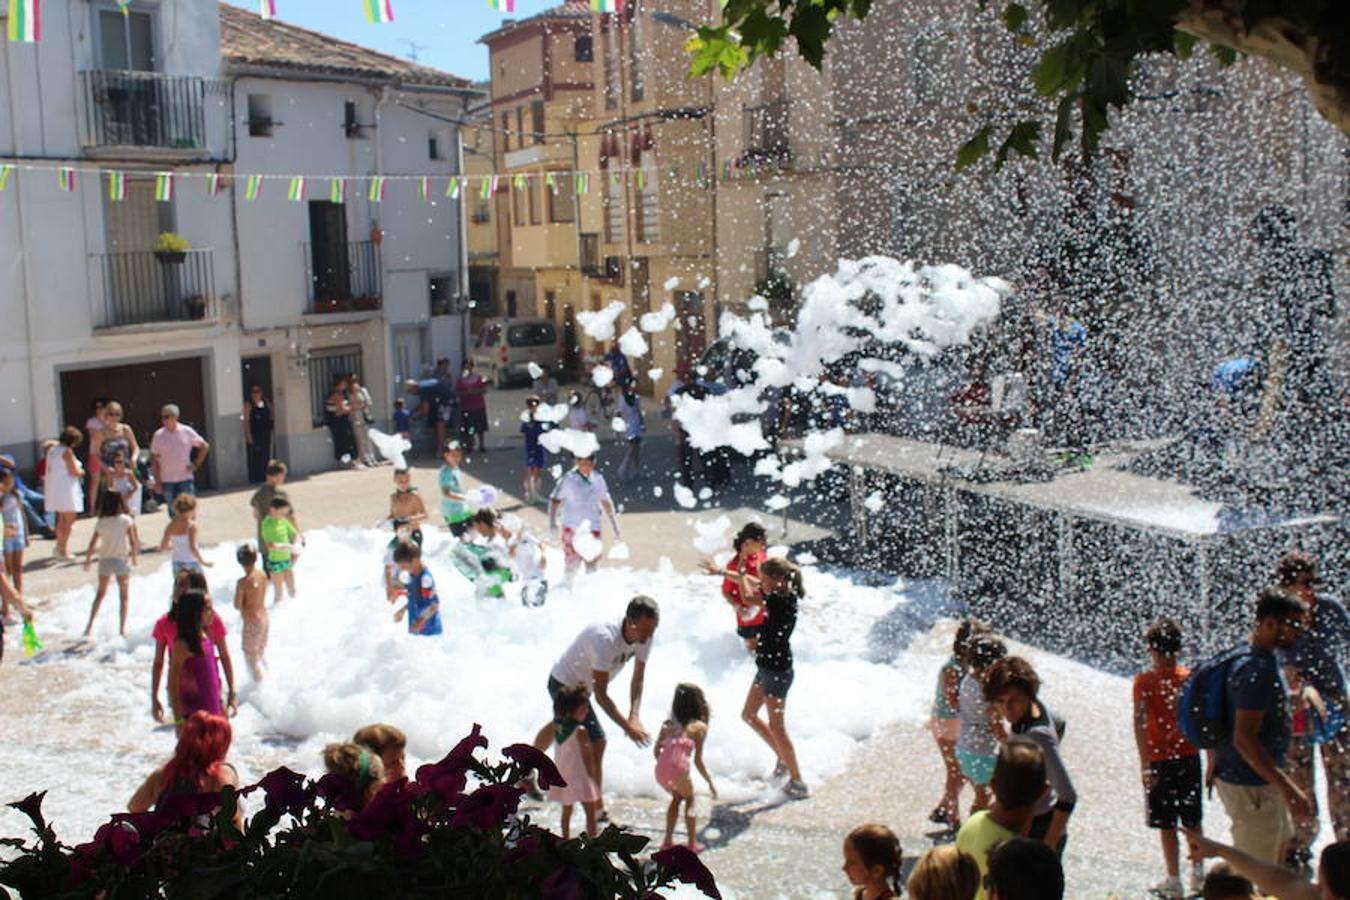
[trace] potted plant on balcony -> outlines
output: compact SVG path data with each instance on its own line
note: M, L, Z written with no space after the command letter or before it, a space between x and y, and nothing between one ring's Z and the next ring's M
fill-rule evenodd
M316 298L314 302L314 311L320 313L331 313L343 311L346 307L346 301L336 298Z
M368 294L357 297L353 302L354 308L358 310L376 310L380 308L381 302L381 298L377 295Z
M157 259L163 264L180 264L186 259L186 252L192 248L189 241L176 233L170 232L163 232L158 237L154 246L154 252Z
M198 294L194 294L182 298L188 313L188 318L192 320L200 320L204 318L207 302L206 298Z

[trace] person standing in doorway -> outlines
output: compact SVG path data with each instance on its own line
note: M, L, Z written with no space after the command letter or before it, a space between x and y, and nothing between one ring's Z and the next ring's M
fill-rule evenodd
M170 518L174 515L174 501L181 494L195 495L195 475L209 454L211 446L192 427L180 422L180 411L178 405L170 403L161 408L161 425L151 439L151 465L153 478L164 498L164 502Z
M367 389L363 386L357 373L350 373L348 380L349 386L348 393L351 410L350 420L353 428L355 444L360 463L369 467L375 467L379 462L369 436L369 429L375 420L371 411L372 399Z
M270 401L266 398L261 385L251 385L242 413L246 446L247 469L249 483L256 484L265 481L267 464L272 457L272 448L275 425L274 410Z
M101 479L102 463L96 452L97 440L105 427L105 413L108 399L100 396L91 402L91 414L84 424L85 440L88 450L86 469L88 478L87 493L84 509L94 510Z
M325 402L325 424L329 428L335 460L344 468L355 468L361 465L357 457L356 441L352 421L352 408L348 394L349 384L347 375L340 375L335 379L332 389Z

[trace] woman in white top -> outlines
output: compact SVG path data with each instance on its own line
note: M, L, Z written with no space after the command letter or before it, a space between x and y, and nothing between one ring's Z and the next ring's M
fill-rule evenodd
M70 534L77 516L84 510L84 494L82 484L84 471L73 451L84 441L80 429L68 426L62 432L56 445L50 448L46 455L46 469L44 485L44 502L46 510L56 514L56 545L53 557L59 559L72 559L67 547Z

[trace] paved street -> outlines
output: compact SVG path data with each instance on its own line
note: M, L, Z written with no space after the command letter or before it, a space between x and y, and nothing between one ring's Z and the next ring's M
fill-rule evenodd
M941 766L921 719L892 726L857 748L845 775L814 785L810 801L778 806L749 803L715 805L706 835L708 863L735 897L845 895L846 881L839 873L841 836L862 820L883 821L896 829L910 858L931 843L926 816L940 790ZM1072 823L1068 870L1077 897L1140 896L1157 868L1155 840L1144 828L1129 721L1119 714L1126 682L1031 650L1031 659L1046 672L1049 695L1069 724L1065 753L1079 780L1080 804ZM46 755L77 754L102 714L56 664L24 665L14 640L0 674L0 716L8 750L38 745ZM678 571L693 571L699 557L688 522L696 512L677 508L671 496L673 443L658 412L648 416L654 433L643 449L648 465L644 478L629 486L614 486L633 568L657 568L665 559ZM385 514L391 471L384 467L368 471L327 473L290 482L289 491L304 525L368 527ZM471 484L490 483L504 492L499 506L519 512L540 530L547 527L541 510L520 505L521 442L513 426L524 391L502 391L493 395L494 428L488 454L475 454L465 467ZM28 573L28 593L40 615L64 590L81 589L58 602L85 604L90 577L75 564L48 565L51 542L37 542L29 555L38 562ZM896 621L906 627L873 629L888 637L875 651L895 657L904 649L910 665L923 665L926 684L942 660L948 632L933 636L906 629L925 623L925 613L896 608ZM246 488L203 496L200 511L203 544L234 541L253 532ZM826 503L792 511L786 540L794 545L829 535L840 525L841 507ZM732 489L719 498L714 512L740 522L774 493L739 469ZM658 838L665 806L653 800L612 802L615 818ZM415 462L414 482L427 497L435 497L435 462L421 458ZM601 449L601 470L613 473L623 452L619 444L608 440ZM144 540L156 542L165 517L158 513L140 518ZM0 775L0 799L28 786L9 768ZM717 728L744 729L746 741L755 740L730 709L718 712ZM72 549L86 545L92 521L77 524ZM781 517L767 516L777 543ZM538 810L547 823L557 814L552 807ZM292 762L281 744L275 760ZM876 705L898 702L896 698L874 697ZM836 689L846 693L856 687L840 682ZM771 877L763 860L775 859Z

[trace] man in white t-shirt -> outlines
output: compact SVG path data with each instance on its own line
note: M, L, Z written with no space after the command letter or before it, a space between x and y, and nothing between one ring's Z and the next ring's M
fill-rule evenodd
M615 511L604 477L596 470L594 456L578 456L574 468L563 475L552 491L549 509L550 530L557 531L560 518L562 527L561 540L564 556L566 575L570 578L584 561L588 572L595 570L595 558L584 559L573 544L578 531L587 530L597 542L601 536L601 513L608 517L616 540L622 540Z
M595 710L596 705L638 746L648 746L651 737L640 721L640 709L647 661L653 636L659 623L659 607L654 599L639 594L628 603L624 619L619 623L597 623L584 628L570 646L553 665L548 682L550 701L564 688L583 686L590 690L592 707L582 725L586 730L596 754L596 783L603 791L602 765L606 744L606 736ZM635 662L630 687L630 708L626 718L609 695L609 683L625 666L631 658ZM550 743L553 727L551 723L538 732L535 743L542 751ZM607 819L601 793L600 819Z

